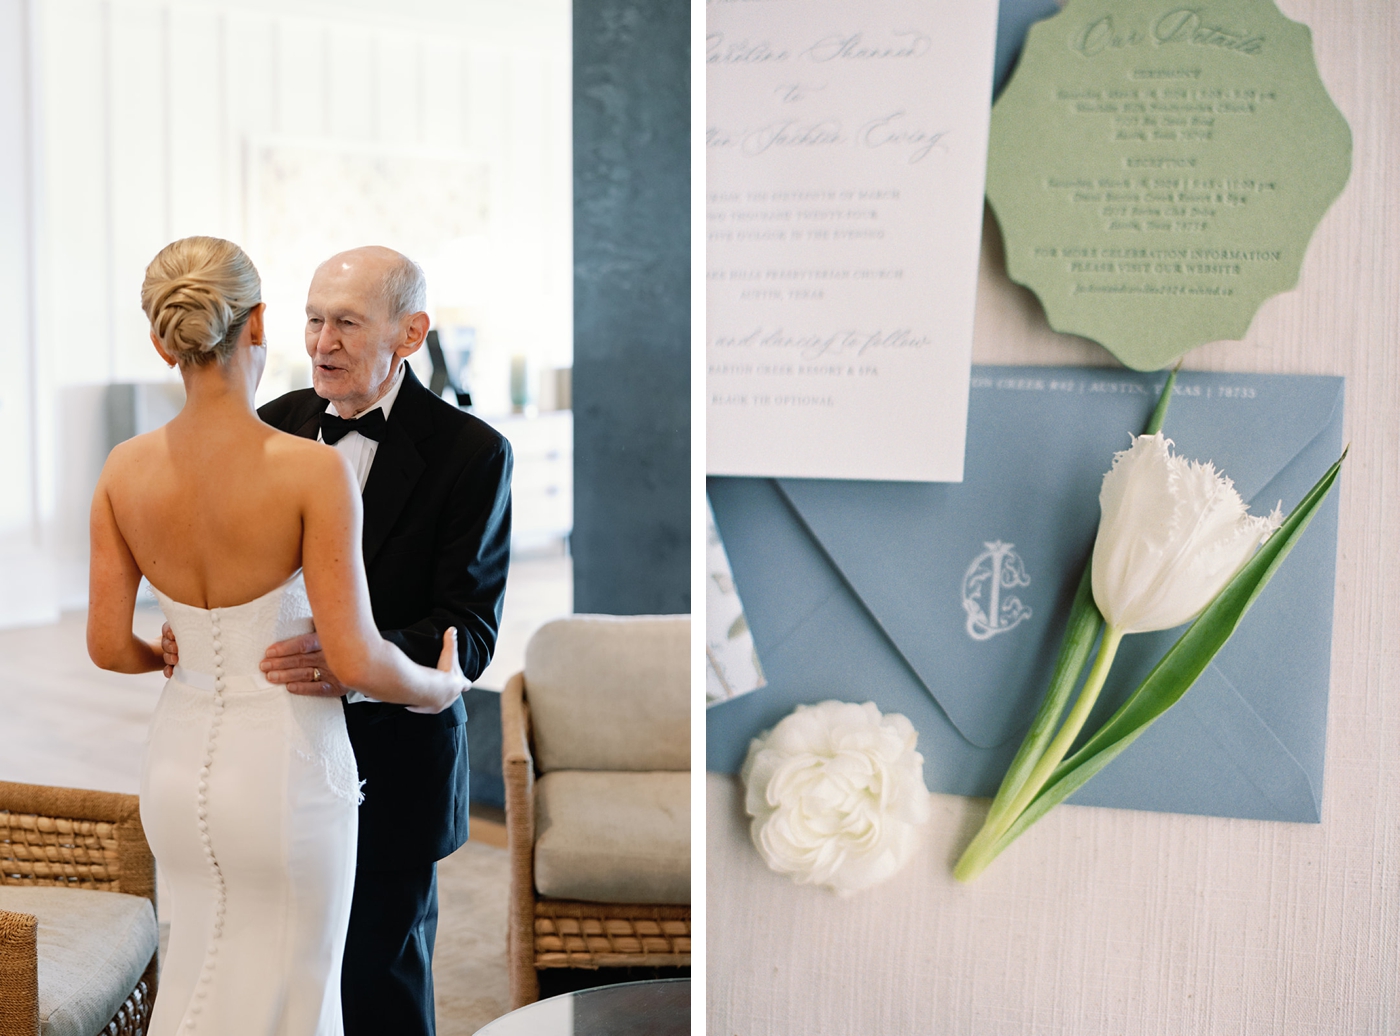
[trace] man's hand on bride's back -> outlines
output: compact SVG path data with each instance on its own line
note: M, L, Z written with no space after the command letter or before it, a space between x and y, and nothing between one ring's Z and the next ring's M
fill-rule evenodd
M310 633L275 643L267 649L260 667L265 677L272 683L285 685L290 693L309 696L336 697L344 695L347 690L328 667L318 634Z
M338 697L347 692L327 666L317 636L313 633L277 643L268 648L260 667L270 682L286 685L291 693L318 696ZM160 646L165 664L164 674L168 679L173 673L173 669L179 662L178 643L168 622L163 624Z
M165 665L163 670L165 677L170 678L173 674L174 667L179 663L178 652L178 644L170 626L167 621L162 627L162 633L160 647Z

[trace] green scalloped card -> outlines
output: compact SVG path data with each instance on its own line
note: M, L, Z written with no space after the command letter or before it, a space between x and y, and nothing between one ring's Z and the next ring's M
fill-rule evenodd
M986 191L1005 238L1008 273L1037 294L1054 329L1095 339L1135 370L1160 369L1203 342L1241 338L1263 301L1296 285L1305 249L1323 215L1345 186L1351 166L1351 133L1318 76L1309 28L1284 17L1270 0L1218 0L1186 7L1170 0L1070 0L1061 12L1031 27L1018 68L992 112Z

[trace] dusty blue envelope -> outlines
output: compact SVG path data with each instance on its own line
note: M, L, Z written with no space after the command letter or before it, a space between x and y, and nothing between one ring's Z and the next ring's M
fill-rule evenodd
M1115 454L1144 426L1166 375L1078 368L974 367L970 400L965 482L949 484L712 478L708 492L769 685L708 710L708 769L735 773L752 738L801 703L833 698L866 702L907 715L916 727L930 790L982 797L993 794L1045 689L1070 601L1098 527L1098 487ZM1082 804L1287 821L1320 821L1339 494L1333 493L1228 643L1189 693L1071 801ZM1292 508L1341 452L1344 381L1335 377L1181 373L1165 430L1183 456L1216 462L1256 513ZM1089 729L1121 702L1180 634L1181 629L1126 638Z

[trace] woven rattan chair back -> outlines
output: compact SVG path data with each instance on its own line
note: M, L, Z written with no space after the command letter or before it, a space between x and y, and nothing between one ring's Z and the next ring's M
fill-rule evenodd
M0 885L38 885L88 889L144 896L155 905L155 865L139 818L139 801L135 795L51 787L0 781ZM39 1029L36 928L34 916L0 910L0 988L17 990L22 995L0 1002L0 1036L33 1036ZM140 980L98 1036L138 1036L146 1030L156 991L159 960L153 956Z

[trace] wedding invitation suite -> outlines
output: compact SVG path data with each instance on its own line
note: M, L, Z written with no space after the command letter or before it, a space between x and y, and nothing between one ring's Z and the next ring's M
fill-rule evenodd
M714 474L957 482L963 475L968 386L997 8L996 0L711 0L707 28L707 387L708 469Z
M1242 338L1261 302L1296 285L1305 249L1318 222L1345 185L1350 169L1351 133L1319 78L1308 27L1285 18L1270 0L1221 0L1184 6L1175 0L1070 0L1061 13L1031 27L1018 67L993 110L986 191L1005 237L1008 274L1037 293L1055 330L1092 337L1132 368L1156 370L1202 342Z

